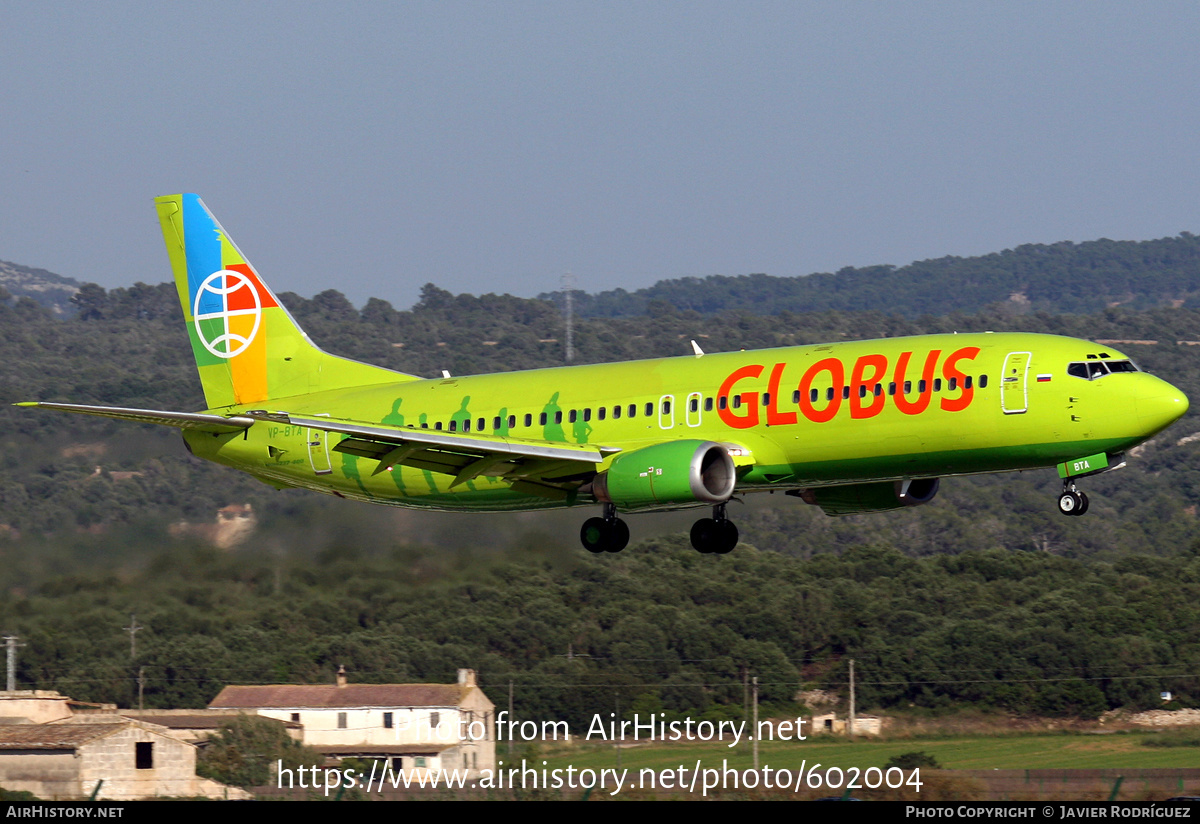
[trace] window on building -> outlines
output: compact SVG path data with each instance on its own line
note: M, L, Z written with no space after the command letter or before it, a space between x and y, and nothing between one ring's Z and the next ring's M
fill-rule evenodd
M290 714L290 718L291 722L296 723L300 723L300 712L295 712Z
M135 742L135 767L139 770L147 770L154 769L153 752L154 742Z
M431 712L430 717L430 729L435 729L439 727L440 721L440 712Z
M338 729L347 729L347 712L339 712L337 715L337 725Z
M392 729L394 726L394 717L393 712L383 712L383 727L386 729Z

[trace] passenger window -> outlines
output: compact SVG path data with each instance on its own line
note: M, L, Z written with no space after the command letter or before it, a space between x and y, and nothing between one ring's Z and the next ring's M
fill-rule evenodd
M555 424L561 424L563 420L563 415L562 411L557 411L555 414Z
M704 408L707 413L713 410L713 397L706 397L704 404Z
M529 428L532 424L532 414L527 413L524 417L524 426Z
M874 395L877 397L882 394L882 384L878 383L874 387Z
M628 418L635 418L636 416L637 408L637 404L630 404L628 408Z
M449 424L449 431L453 432L457 431L457 421L452 420Z
M728 404L728 400L727 396L721 396L719 399L719 409L723 410L727 408Z
M591 414L592 410L589 408L585 408L583 411L583 420L588 423L591 419Z
M613 418L618 420L621 416L622 408L619 404L613 407Z
M606 416L606 407L600 407L597 411L597 420L605 420Z
M645 405L645 416L652 416L654 407L652 402L646 402Z
M442 422L439 421L435 423L435 429L438 430L442 430L443 426Z
M826 390L826 400L831 402L834 398L835 390L832 386Z
M814 388L810 390L810 403L816 403L819 397L819 390Z
M955 391L957 387L957 377L953 377L948 380L948 391Z
M933 382L933 391L936 393L941 391L942 385L942 378L936 378Z
M867 388L865 384L859 384L858 390L858 394L860 398L865 398L867 393Z
M979 386L982 390L982 388L986 388L987 384L987 376L982 374L979 378Z
M741 406L741 394L733 396L733 408L738 410Z
M508 415L508 426L510 429L515 428L516 424L516 415Z
M972 389L972 376L966 376L964 380L964 389Z
M896 392L897 388L897 384L894 382L890 382L888 388L888 392L889 396L894 396Z
M544 426L547 424L547 414L548 413L544 412L539 414L539 425Z
M918 394L924 394L927 389L927 381L923 379L918 381Z
M476 430L482 432L485 428L485 418L481 417L477 419L477 423Z
M568 419L570 423L575 423L577 419L577 411L572 408L569 412L569 417Z
M666 415L670 414L671 410L671 402L668 400L664 400L662 403L662 414Z
M699 411L699 398L691 398L689 401L689 411L694 413Z
M842 386L842 395L843 399L849 399L850 395L850 390L849 386Z
M792 402L794 404L798 404L800 399L800 392L798 389L793 391ZM816 399L814 396L813 400L815 401Z
M906 395L912 392L912 381L905 381L903 387L903 391Z

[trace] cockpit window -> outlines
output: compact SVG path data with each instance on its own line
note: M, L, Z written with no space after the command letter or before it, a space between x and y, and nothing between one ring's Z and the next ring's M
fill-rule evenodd
M1140 371L1132 361L1126 360L1105 361L1105 363L1110 372L1136 372Z
M1067 371L1069 375L1090 380L1094 380L1113 372L1136 372L1140 371L1130 360L1090 360L1085 362L1075 362L1068 365Z

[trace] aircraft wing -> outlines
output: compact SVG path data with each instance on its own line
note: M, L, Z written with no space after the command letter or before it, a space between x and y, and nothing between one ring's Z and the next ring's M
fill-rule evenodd
M169 411L44 402L22 402L14 405L20 406L42 408L111 418L142 423L149 423L199 431L218 433L230 433L242 431L253 425L255 418L243 416L233 416L229 417L203 413L192 413Z
M620 448L515 439L491 435L392 426L321 417L304 417L267 413L260 418L319 429L349 436L332 448L336 451L378 461L374 475L400 465L454 476L451 488L483 475L506 478L515 490L556 499L563 498L595 474L595 466Z

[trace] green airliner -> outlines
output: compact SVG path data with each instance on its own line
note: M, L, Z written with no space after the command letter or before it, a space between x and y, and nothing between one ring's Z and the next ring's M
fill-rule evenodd
M738 531L726 515L726 503L738 494L778 489L835 515L880 511L928 503L936 494L941 476L1057 467L1064 484L1057 505L1066 515L1083 515L1089 504L1075 480L1124 465L1124 452L1175 422L1189 407L1184 394L1110 347L1067 337L1017 333L935 335L714 354L618 363L427 379L329 355L314 345L252 268L197 195L158 197L156 203L208 409L193 413L36 402L25 405L177 427L192 454L245 471L277 489L297 487L375 503L456 511L526 510L563 506L597 506L602 514L583 523L581 541L590 552L618 552L628 543L629 529L617 514L710 506L713 514L694 523L691 543L702 553L727 553L738 543Z

